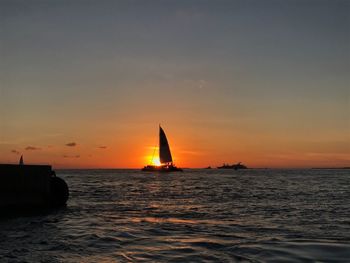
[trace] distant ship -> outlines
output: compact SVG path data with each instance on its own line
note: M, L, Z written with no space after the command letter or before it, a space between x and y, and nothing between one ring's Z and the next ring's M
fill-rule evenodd
M236 170L241 169L247 169L247 166L243 165L240 161L239 163L231 165L227 164L222 164L224 165L216 168L220 169L232 169Z
M163 129L159 126L159 155L160 165L148 165L143 168L142 167L142 171L153 172L153 171L164 172L169 172L182 171L182 169L175 166L173 162L169 144L167 138Z

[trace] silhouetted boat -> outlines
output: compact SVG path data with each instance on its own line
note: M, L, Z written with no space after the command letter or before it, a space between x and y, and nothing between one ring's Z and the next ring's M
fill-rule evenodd
M175 166L173 162L169 144L164 131L159 125L159 155L160 165L148 165L143 168L142 171L150 171L150 172L154 171L165 172L182 171L182 169Z
M236 170L241 169L247 169L247 167L239 162L239 163L231 165L227 164L222 164L224 165L216 168L220 169L232 169Z

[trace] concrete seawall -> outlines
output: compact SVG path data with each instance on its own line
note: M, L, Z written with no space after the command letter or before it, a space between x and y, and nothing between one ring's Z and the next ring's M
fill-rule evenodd
M33 208L51 208L53 203L52 200L54 199L53 194L58 195L63 195L54 191L55 189L54 181L53 179L54 173L50 165L22 165L0 164L0 208L24 208L28 209ZM67 197L65 201L67 201L68 195L67 191ZM66 188L68 192L68 187L66 187Z

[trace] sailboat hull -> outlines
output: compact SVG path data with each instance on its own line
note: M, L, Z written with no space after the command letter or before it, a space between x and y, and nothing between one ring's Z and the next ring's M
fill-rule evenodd
M141 169L142 171L151 172L180 172L184 171L182 169L175 166L160 166L148 165Z

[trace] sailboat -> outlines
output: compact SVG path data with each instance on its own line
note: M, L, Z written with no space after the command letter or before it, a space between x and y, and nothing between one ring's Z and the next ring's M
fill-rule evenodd
M150 172L154 171L165 172L182 171L182 169L175 166L173 162L169 144L167 138L163 129L159 125L159 155L160 165L148 165L143 168L142 171L150 171Z

